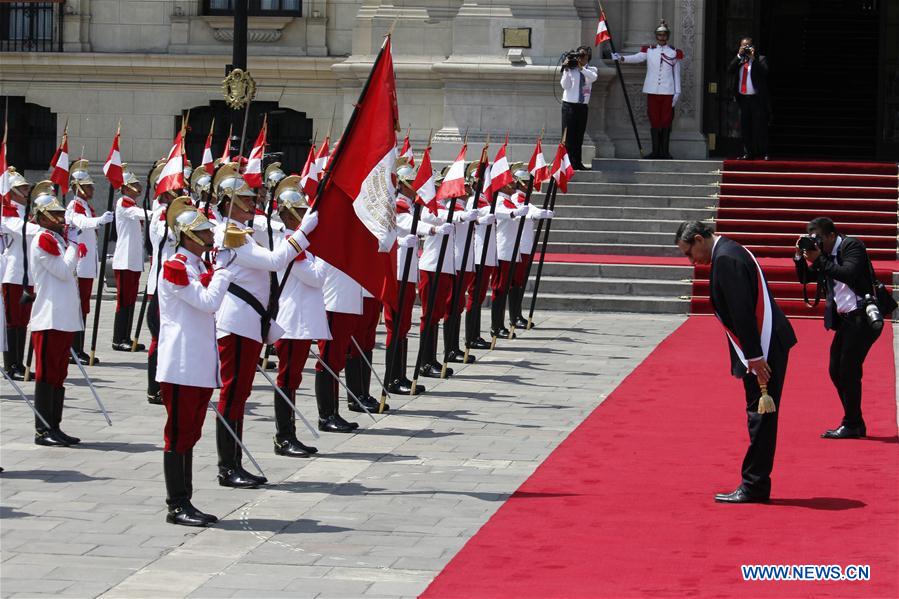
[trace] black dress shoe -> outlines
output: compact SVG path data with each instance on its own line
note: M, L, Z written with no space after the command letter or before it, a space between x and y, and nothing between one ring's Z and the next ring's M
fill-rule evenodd
M15 366L11 366L11 367L5 370L10 379L17 381L24 381L24 373Z
M521 317L518 317L513 324L517 329L521 329L523 330L527 329L527 320Z
M265 476L255 475L251 473L244 469L241 463L238 463L235 470L244 478L251 480L255 482L257 486L265 485L268 481Z
M491 344L487 341L482 338L483 337L478 337L478 338L468 343L468 347L471 349L489 349Z
M42 431L44 432L35 433L34 442L37 445L52 447L68 447L68 443L58 436L55 431Z
M344 433L350 433L354 432L356 427L351 426L350 424L342 419L337 419L336 415L332 415L325 419L319 419L318 424L318 428L321 432Z
M826 430L821 436L822 438L829 439L852 439L861 438L866 436L866 431L865 427L855 428L842 425L836 429Z
M86 352L80 351L75 352L83 366L90 366L90 356ZM100 360L95 355L94 361L94 365L100 365ZM75 364L74 360L70 354L69 361L70 364Z
M205 518L201 517L199 512L195 509L188 509L189 502L183 501L177 505L169 506L166 518L166 522L178 525L198 527L205 527L213 522Z
M377 399L369 395L364 395L360 396L357 396L359 400L369 412L374 413L378 412L380 409L380 401ZM348 409L354 412L363 413L366 411L361 408L357 402L351 399L348 399ZM385 403L384 411L389 411L389 405Z
M510 331L504 327L497 330L491 330L491 335L503 339L508 339L510 336Z
M220 486L236 488L255 488L260 484L253 479L244 476L244 473L236 469L229 469L227 470L220 470L218 476L218 482Z
M446 362L464 363L464 352L456 349L452 349L445 357Z
M416 385L415 393L412 393L412 385L411 381L400 379L395 379L392 383L388 384L387 391L392 394L403 395L418 395L425 392L425 387L421 385Z
M316 448L306 446L295 439L286 439L280 440L276 437L274 441L274 454L286 457L307 458L317 452Z
M438 377L444 374L444 365L436 361L430 364L431 367L438 372ZM447 366L445 369L445 377L448 378L454 375L454 369Z
M201 511L190 503L190 501L188 500L185 507L188 512L194 517L204 520L210 524L216 523L219 519L214 515L206 513Z
M442 371L442 367L437 366L432 363L425 365L421 367L420 372L420 376L430 378L441 378ZM449 374L449 368L448 371Z
M60 429L58 427L54 432L58 438L68 445L75 445L81 442L80 438L68 435Z
M163 405L163 401L161 397L161 391L154 394L147 394L147 403L155 405Z
M746 503L766 503L769 499L766 497L754 497L750 495L744 490L739 488L730 493L726 493L716 494L714 500L719 503L741 504Z
M119 342L113 342L111 347L115 351L127 352L131 352L131 342L121 341Z

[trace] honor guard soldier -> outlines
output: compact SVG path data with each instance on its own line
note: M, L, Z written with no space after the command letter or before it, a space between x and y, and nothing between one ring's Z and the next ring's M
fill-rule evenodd
M218 262L227 266L235 275L216 318L217 333L223 385L219 395L218 410L238 437L242 436L245 403L250 395L262 344L274 342L284 332L272 319L270 273L282 270L308 246L306 234L312 231L317 223L317 213L307 213L297 232L272 252L252 239L252 229L248 226L255 214L255 193L238 173L237 164L231 163L221 167L215 176L213 182L223 220L216 226L215 235ZM221 486L251 488L268 482L264 477L253 475L242 468L242 450L220 420L217 424L218 480Z
M646 63L647 67L642 93L647 94L647 113L651 124L652 153L646 158L671 159L669 144L674 109L681 94L681 69L680 62L684 57L683 51L669 46L670 29L664 19L655 30L657 44L642 47L640 52L629 56L623 56L614 52L612 59L625 63Z
M301 252L294 260L294 264L285 283L278 306L277 322L285 333L274 344L278 357L278 372L276 385L295 406L296 392L302 381L302 375L313 340L330 339L322 288L325 278L325 264L307 252ZM302 223L302 213L309 207L299 188L300 176L293 175L280 180L272 194L285 229L277 236L277 244L287 244ZM274 439L275 454L290 457L307 457L318 452L316 448L301 443L296 436L295 414L276 390L274 398L276 433ZM283 281L284 271L277 278Z
M116 241L112 264L116 285L116 308L113 331L112 349L118 351L141 351L146 348L141 344L132 349L131 329L141 273L143 269L144 243L144 220L146 216L145 210L137 204L142 188L140 181L127 166L123 164L123 177L124 183L121 189L122 196L116 201L115 215Z
M253 236L257 243L269 249L273 249L275 239L284 231L284 225L274 218L278 213L276 203L272 204L270 210L269 205L273 200L271 196L279 182L286 177L279 162L274 162L265 168L263 175L263 187L257 188L256 208L253 220ZM273 234L269 238L269 228Z
M26 328L30 320L33 300L33 276L29 267L29 258L27 249L32 237L41 230L37 225L27 222L26 207L30 186L26 179L12 167L9 167L9 178L10 190L3 202L3 229L0 234L6 234L5 264L1 270L2 276L2 291L4 303L5 327L4 334L7 344L3 354L5 371L14 380L23 380L25 375L24 355L26 350ZM23 240L23 229L26 235Z
M520 249L519 255L513 256L514 244L518 228L519 218L526 216L529 210L528 206L519 206L512 201L511 195L515 190L515 182L513 177L513 181L501 188L497 195L495 214L497 218L496 231L496 237L498 265L494 272L491 282L491 336L499 338L508 339L511 333L503 324L506 301L506 290L509 279L516 264L520 258Z
M178 244L172 257L164 263L157 289L160 317L158 378L167 415L164 431L164 452L163 463L168 509L166 521L173 524L192 526L207 526L217 521L215 516L201 512L191 504L193 449L199 439L213 390L221 386L218 349L215 334L215 314L221 305L233 276L227 269L212 270L200 256L213 248L213 226L190 202L189 198L183 196L175 199L167 209L166 220Z
M484 301L497 264L496 241L497 230L496 221L496 214L491 214L491 203L486 193L482 192L479 198L471 203L478 211L478 223L475 230L475 241L474 246L476 277L478 270L482 270L480 288L478 291L474 281L469 289L466 304L466 347L470 349L489 349L491 344L481 337L481 309ZM482 269L480 263L486 239L487 252L484 264ZM485 177L489 177L490 165L485 168ZM485 187L490 180L485 178Z
M77 241L78 233L75 227L66 225L65 216L66 208L56 199L51 181L43 181L34 186L31 195L34 217L41 230L30 242L30 255L36 293L32 313L31 326L36 365L35 378L34 407L50 427L39 418L35 419L35 444L47 446L67 446L79 443L80 439L67 435L60 429L65 393L64 382L68 374L69 355L74 335L83 331L83 315L80 308L78 283L76 274L79 258L86 255L87 250L84 244Z
M384 305L384 320L386 328L386 345L388 349L388 360L391 356L390 349L393 344L397 344L393 354L394 361L390 371L392 380L388 382L387 392L408 395L417 395L425 392L425 387L419 384L413 392L411 387L412 381L407 377L408 361L408 333L411 327L411 321L419 275L419 239L429 236L432 227L420 218L416 226L416 231L411 231L416 193L411 186L416 176L416 170L409 165L407 160L401 157L397 162L397 187L396 210L397 238L399 249L397 253L398 261L397 278L401 283L407 256L411 258L401 314L396 319L393 311L388 305ZM423 214L425 209L421 208Z
M453 306L448 304L447 315L443 328L444 344L444 354L446 362L465 363L474 363L476 358L469 354L466 361L465 353L460 347L460 332L465 293L474 281L475 265L476 264L474 243L470 244L468 255L464 266L462 263L468 232L472 222L478 219L479 214L472 201L471 177L466 175L466 196L455 198L454 225L455 229L454 233L455 243L452 249L454 253L455 277L451 291L451 299L456 285L460 285L460 292ZM474 166L478 167L475 161Z
M508 300L510 323L514 328L526 329L528 324L522 313L522 304L525 291L527 271L533 259L533 252L535 241L535 220L550 219L555 215L552 210L542 209L535 205L529 203L526 221L522 230L519 246L519 260L516 264L509 291ZM511 198L513 203L519 207L524 206L530 174L523 163L513 165L513 176L515 180L516 190Z
M198 169L192 172L190 182L190 186L194 203L200 210L200 211L207 219L215 224L220 217L212 201L211 188L212 176L203 169Z
M166 216L167 205L179 195L174 191L167 191L154 200L154 206L148 225L151 249L150 266L148 274L146 291L148 296L147 317L147 326L151 336L151 342L148 349L148 378L147 397L148 403L162 405L160 386L156 379L158 357L157 350L159 330L159 306L156 292L160 271L159 266L171 257L174 252L175 240L169 228ZM157 162L150 174L149 178L155 189L160 175L165 165L164 159Z
M88 161L80 158L72 164L70 174L70 186L75 194L66 208L66 223L78 229L80 233L78 239L87 249L85 254L78 258L77 270L78 284L82 315L85 321L90 310L90 299L94 281L99 272L98 250L98 228L114 220L114 213L109 210L98 217L91 203L94 192L94 184L88 171ZM84 327L75 333L72 346L81 363L89 364L89 357L84 351ZM93 364L99 364L99 360L95 358ZM99 258L106 260L105 256Z

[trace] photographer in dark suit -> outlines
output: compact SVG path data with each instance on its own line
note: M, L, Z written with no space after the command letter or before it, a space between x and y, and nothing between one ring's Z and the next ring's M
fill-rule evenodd
M861 408L863 364L870 349L881 333L881 329L874 329L868 321L863 304L864 295L876 296L873 290L874 280L870 260L864 245L860 240L838 234L834 222L827 217L818 217L807 224L809 236L799 239L794 262L799 280L804 284L815 281L824 286L826 297L824 320L825 328L836 331L830 348L829 373L842 403L844 415L839 427L824 432L821 437L832 439L858 438L867 435Z
M766 386L775 408L779 408L790 348L797 342L791 326L769 292L765 278L756 260L745 247L729 239L715 235L708 224L698 221L688 221L681 224L676 235L676 245L693 264L710 264L710 297L715 312L724 327L729 341L732 374L743 381L750 443L742 464L742 483L734 492L715 495L715 501L723 503L743 503L764 502L769 499L777 433L778 413L760 401L762 394L761 386Z
M732 60L727 69L728 74L732 77L732 85L734 96L740 108L741 133L745 152L739 159L744 160L759 159L768 160L768 126L770 111L770 99L768 81L768 66L766 57L757 54L752 38L746 37L741 40L737 56Z

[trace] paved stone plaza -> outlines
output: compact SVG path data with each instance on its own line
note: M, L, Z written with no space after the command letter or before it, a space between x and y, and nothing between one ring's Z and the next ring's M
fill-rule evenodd
M272 597L416 596L544 459L684 317L570 313L541 313L537 328L502 344L447 381L423 380L429 393L415 398L393 397L391 415L353 418L362 424L358 435L327 435L315 441L320 456L305 460L276 457L272 450L272 392L260 375L248 406L245 439L272 483L257 490L232 490L217 486L212 413L195 452L194 504L222 519L214 528L196 529L166 525L161 450L164 409L145 402L145 354L116 353L109 349L111 319L104 318L98 355L104 363L89 370L110 412L114 426L107 427L77 369L71 366L64 430L84 440L76 449L39 448L32 443L33 415L4 380L2 406L2 556L0 588L3 597L67 596L88 597ZM307 378L297 403L314 423L314 398ZM375 357L383 364L382 336ZM309 443L312 435L304 430L299 437Z

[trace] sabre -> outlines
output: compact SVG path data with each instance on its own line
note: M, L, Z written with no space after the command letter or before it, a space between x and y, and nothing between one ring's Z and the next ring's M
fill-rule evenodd
M378 422L374 418L371 413L361 402L357 397L346 385L339 377L321 358L314 350L310 348L310 352L325 369L341 386L374 422Z
M257 364L257 371L263 375L264 377L275 390L278 396L282 398L292 409L294 412L302 421L312 434L314 438L318 439L320 436L316 430L312 426L299 410L293 402L291 402L284 392L275 383L262 367Z
M70 348L70 354L78 367L83 377L87 383L101 411L109 426L113 426L111 420L90 378L84 368L82 363L72 348Z
M387 390L386 386L381 378L377 373L373 367L372 363L368 360L354 336L351 335L350 338L356 348L359 352L362 359L366 364L370 370L374 374L378 381L381 385L383 394L388 398L390 398L390 395Z
M210 410L215 414L219 421L225 428L236 442L260 474L264 477L267 477L249 450L225 419L213 405L210 401L207 405Z
M49 430L53 428L36 409L22 390L6 372L5 369L0 369L0 373L2 373L4 378L10 383L15 390L25 401L29 407L41 421L45 427Z

